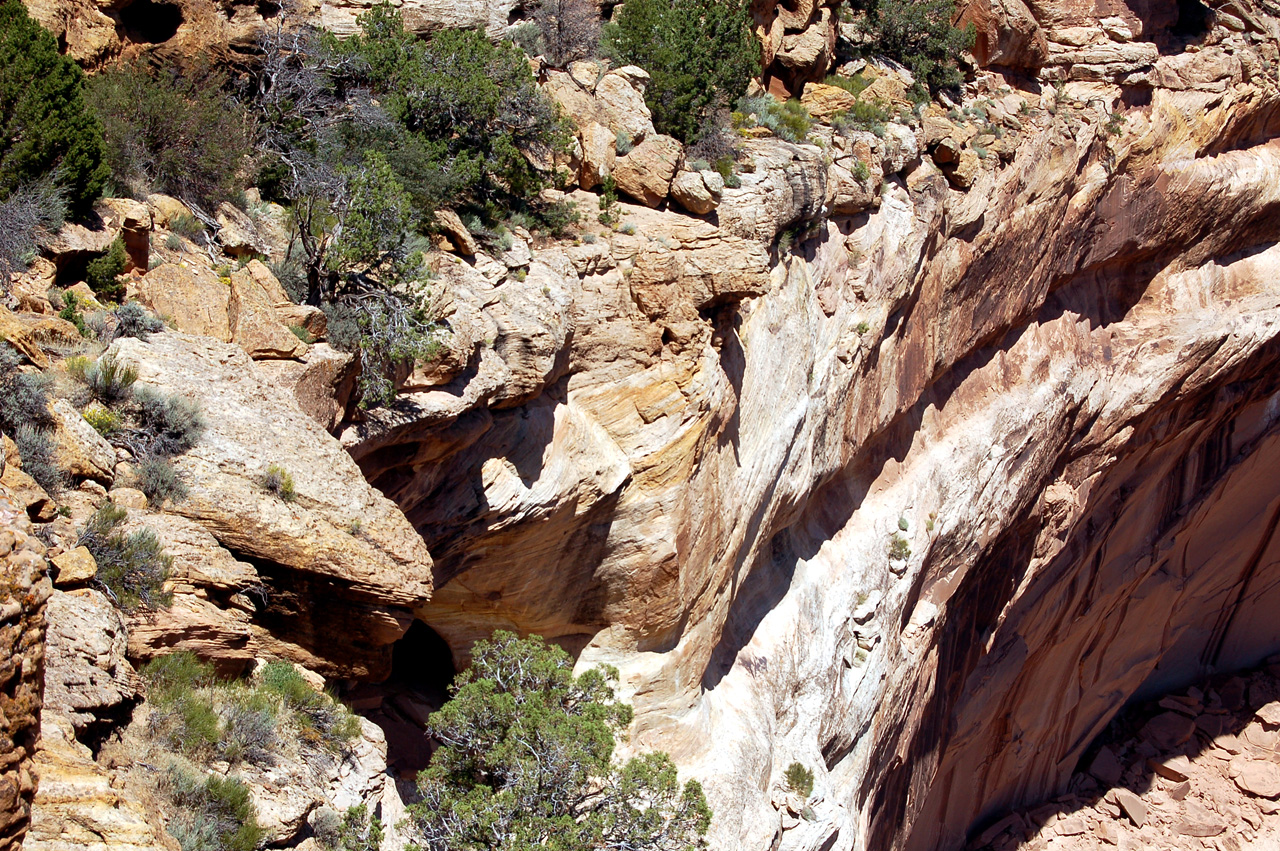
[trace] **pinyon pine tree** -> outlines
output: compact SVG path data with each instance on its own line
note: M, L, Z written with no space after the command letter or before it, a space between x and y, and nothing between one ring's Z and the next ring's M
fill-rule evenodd
M636 757L619 766L612 761L616 735L631 721L631 707L616 701L610 681L618 672L599 667L574 678L569 654L535 636L523 640L508 632L496 632L492 640L476 643L472 667L457 677L453 699L431 717L430 731L443 743L417 781L423 800L409 809L416 844L425 851L580 851L593 848L639 851L682 851L701 848L711 815L697 781L680 784L669 756L655 752Z

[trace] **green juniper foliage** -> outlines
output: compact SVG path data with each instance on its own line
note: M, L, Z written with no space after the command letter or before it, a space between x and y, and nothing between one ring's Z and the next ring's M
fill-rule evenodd
M21 0L0 1L0 201L19 188L53 173L73 213L86 214L101 192L109 170L103 163L103 130L85 103L83 74L73 60L60 55L55 37L30 18Z
M620 64L636 64L652 75L645 96L657 130L688 143L696 141L715 109L727 107L743 95L750 80L760 72L760 45L751 31L749 5L738 0L628 0L615 22L604 27L604 52Z
M125 289L118 279L124 271L127 261L125 246L121 237L117 237L111 244L106 253L88 263L86 269L86 281L95 294L112 301L119 299Z
M475 644L472 667L457 677L453 699L430 717L429 730L443 743L417 781L422 800L410 808L410 825L423 851L516 851L615 848L661 851L700 848L711 816L700 786L695 780L681 786L669 756L657 752L635 757L620 766L612 763L615 738L632 719L631 707L617 701L610 683L617 671L597 667L575 678L568 653L533 636L523 640L508 632L496 632L491 640Z
M168 607L173 595L163 589L172 565L172 558L165 553L154 533L148 528L125 534L118 529L127 518L127 510L108 501L92 515L79 536L76 546L85 546L95 558L98 568L96 584L108 593L118 607L127 612Z
M951 24L955 9L955 0L850 0L850 7L864 11L859 26L870 40L868 51L876 55L888 57L908 67L916 78L916 94L921 99L927 99L929 92L959 85L963 80L955 61L960 53L974 45L975 30L972 24L962 30Z

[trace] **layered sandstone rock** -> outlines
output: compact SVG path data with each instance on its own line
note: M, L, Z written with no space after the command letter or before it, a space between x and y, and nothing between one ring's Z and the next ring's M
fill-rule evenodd
M20 847L30 822L31 805L36 783L32 762L40 736L41 697L44 672L44 643L46 602L52 590L44 557L44 546L34 536L23 507L17 504L4 486L0 484L0 741L0 849L15 851Z

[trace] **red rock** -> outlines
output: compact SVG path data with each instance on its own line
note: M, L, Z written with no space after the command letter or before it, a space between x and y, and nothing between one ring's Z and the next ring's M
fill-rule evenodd
M1190 790L1191 786L1190 781L1184 781L1175 785L1168 790L1169 797L1176 801L1181 801L1186 797Z
M1190 740L1195 730L1195 725L1192 719L1177 712L1169 711L1154 717L1141 729L1144 741L1161 751L1170 751Z
M1124 768L1112 750L1104 745L1099 750L1089 767L1089 773L1107 787L1116 786L1120 781Z
M1190 761L1184 756L1175 756L1163 760L1155 759L1147 759L1147 766L1162 777L1178 782L1187 780L1191 769Z

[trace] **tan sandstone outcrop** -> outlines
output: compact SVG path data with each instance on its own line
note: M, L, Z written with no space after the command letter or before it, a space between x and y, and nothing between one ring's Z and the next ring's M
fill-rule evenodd
M28 828L36 781L32 761L39 739L41 695L44 672L44 643L46 602L52 591L44 558L44 546L35 538L23 508L14 502L5 486L0 485L0 738L4 744L0 751L0 850L17 851Z

